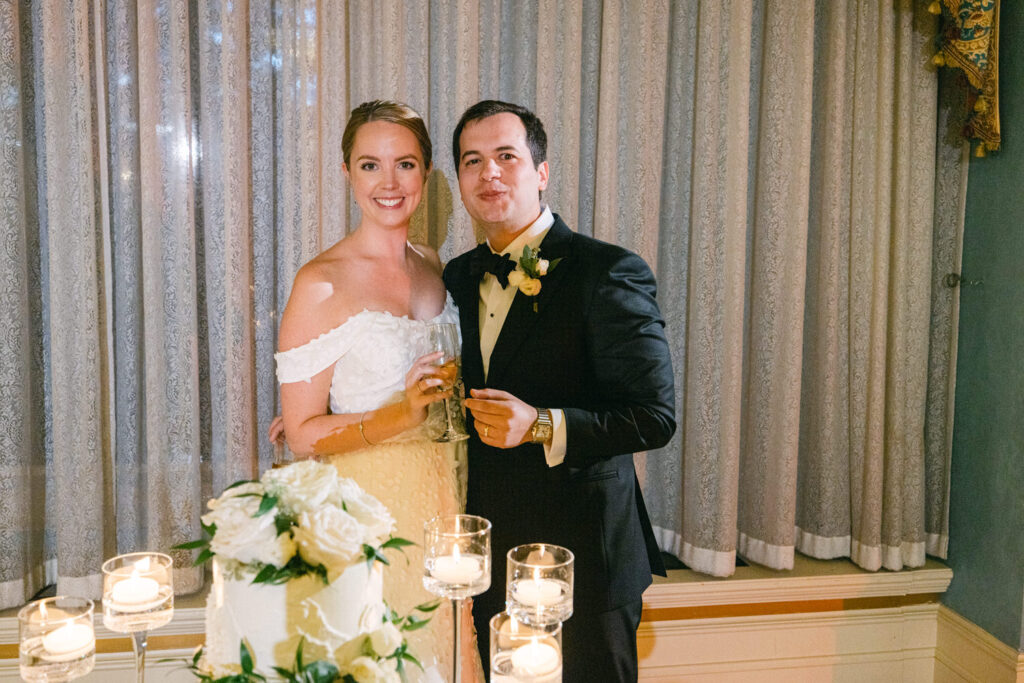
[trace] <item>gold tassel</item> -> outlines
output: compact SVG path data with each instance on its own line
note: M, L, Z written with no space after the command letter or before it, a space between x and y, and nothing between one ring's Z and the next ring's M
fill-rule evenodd
M985 158L986 154L985 143L979 143L975 150L975 158Z
M934 55L932 59L932 64L938 67L943 67L946 63L943 54L940 52Z
M940 15L942 12L940 1L936 0L931 2L928 8L929 13L936 15Z

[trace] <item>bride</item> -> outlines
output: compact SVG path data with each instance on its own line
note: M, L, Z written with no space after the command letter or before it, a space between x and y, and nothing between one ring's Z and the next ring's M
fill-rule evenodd
M281 323L276 361L281 394L284 433L290 448L298 457L314 457L333 464L342 475L354 479L389 508L397 523L397 535L421 544L425 519L460 512L455 444L431 441L424 426L430 404L452 395L452 380L436 365L441 353L422 355L430 322L458 323L458 313L441 280L441 265L435 250L407 241L411 216L421 200L425 180L430 171L432 147L424 122L410 107L394 102L372 101L353 109L342 138L343 170L362 214L358 228L299 269ZM442 608L435 611L428 627L408 633L410 651L423 665L422 681L443 680L452 667L451 613ZM405 549L406 558L393 557L385 583L385 600L401 615L434 597L422 588L422 551L419 545ZM479 664L462 667L469 681ZM421 673L414 667L406 667L413 680Z

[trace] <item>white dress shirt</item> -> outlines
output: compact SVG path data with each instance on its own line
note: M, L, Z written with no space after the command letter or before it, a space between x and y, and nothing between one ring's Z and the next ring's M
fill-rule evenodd
M485 380L489 370L490 357L517 292L517 287L510 286L503 288L495 275L486 272L481 279L479 287L479 318L480 326L479 335ZM514 263L518 263L525 246L529 245L532 249L536 250L554 222L554 217L549 208L545 207L540 216L498 255L508 254ZM551 445L544 444L546 462L550 468L562 463L565 455L567 439L564 412L556 408L550 408L553 426L553 435Z

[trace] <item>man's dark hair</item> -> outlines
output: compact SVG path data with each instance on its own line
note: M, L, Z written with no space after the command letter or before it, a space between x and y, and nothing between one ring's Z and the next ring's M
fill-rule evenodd
M483 100L469 107L463 114L454 130L452 148L456 172L458 176L461 155L460 138L462 132L467 123L502 113L512 113L519 117L524 126L526 133L526 142L531 154L535 168L546 160L547 138L543 125L540 120L533 112L519 105L495 100Z

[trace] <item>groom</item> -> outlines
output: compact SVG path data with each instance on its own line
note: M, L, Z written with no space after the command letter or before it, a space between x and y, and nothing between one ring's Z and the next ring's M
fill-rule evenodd
M487 100L466 110L453 133L453 151L462 200L473 220L486 234L487 242L451 261L443 272L445 282L460 310L463 341L463 371L470 417L468 511L492 521L492 587L473 601L479 647L488 666L488 620L505 608L506 553L512 546L539 541L567 547L575 554L574 616L562 626L565 681L635 681L637 677L636 631L641 615L641 596L653 573L665 575L635 472L631 453L664 446L675 430L673 376L652 274L644 260L624 249L577 234L540 202L549 177L544 128L535 114L517 105Z

